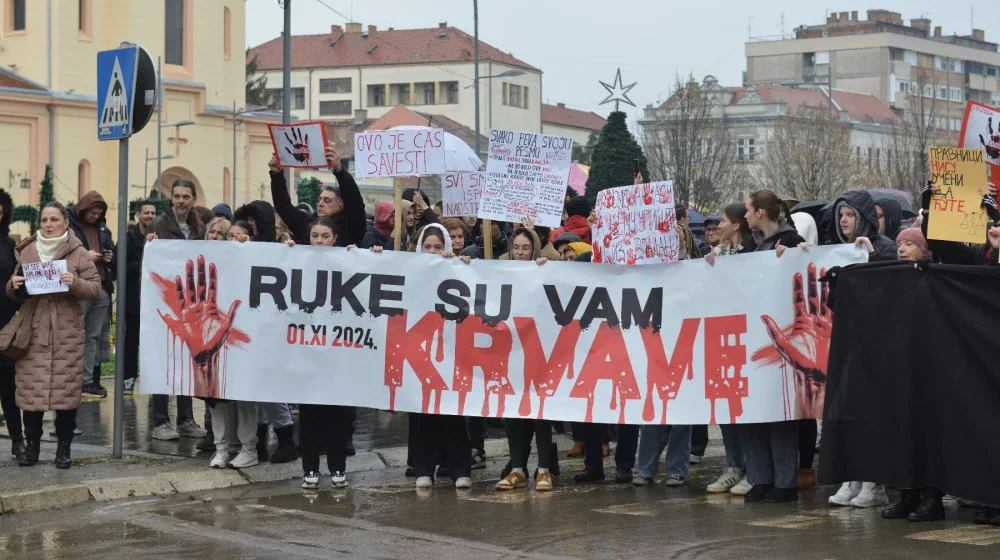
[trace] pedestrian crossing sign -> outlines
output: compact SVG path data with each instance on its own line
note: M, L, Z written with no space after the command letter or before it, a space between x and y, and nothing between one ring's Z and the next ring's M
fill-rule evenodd
M127 138L131 135L138 48L135 44L116 49L99 52L97 56L98 116L98 140L118 140Z

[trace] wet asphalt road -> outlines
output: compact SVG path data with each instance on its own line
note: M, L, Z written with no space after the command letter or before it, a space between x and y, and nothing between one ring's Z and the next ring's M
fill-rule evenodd
M351 489L333 491L326 485L318 492L304 493L294 481L172 498L88 506L55 512L0 517L0 558L210 558L214 560L245 558L433 558L437 560L481 558L758 558L781 559L928 558L995 559L1000 557L1000 528L971 526L972 511L947 501L948 521L926 524L882 521L877 510L832 509L824 504L832 488L806 491L800 504L747 506L739 498L706 495L703 488L718 473L719 461L714 459L693 468L688 488L637 488L615 484L575 485L564 479L550 495L527 491L500 494L491 489L500 465L474 473L475 488L459 492L442 481L434 490L418 492L397 469L351 474ZM567 473L581 465L578 460L563 463Z

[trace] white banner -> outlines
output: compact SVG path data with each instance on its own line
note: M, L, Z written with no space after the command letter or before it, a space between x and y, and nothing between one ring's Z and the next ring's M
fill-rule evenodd
M634 424L649 423L691 424L776 421L820 414L831 323L822 287L816 279L826 268L866 261L866 256L851 246L788 251L781 259L768 252L719 258L714 267L701 260L635 267L567 262L474 261L471 265L431 255L253 243L185 241L154 241L146 246L143 267L141 334L142 392L192 395L254 401L337 404L404 411Z
M355 177L360 178L379 178L434 175L446 172L445 157L445 142L443 130L434 128L412 129L377 131L368 131L354 134L355 150Z

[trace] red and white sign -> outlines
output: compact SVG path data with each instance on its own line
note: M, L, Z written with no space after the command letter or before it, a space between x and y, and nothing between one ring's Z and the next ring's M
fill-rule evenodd
M593 249L592 262L612 264L638 265L671 262L678 260L679 246L679 236L676 229L676 219L672 181L666 181L606 189L598 193L595 205L597 220L592 229Z
M979 148L983 150L987 164L990 168L991 180L996 184L1000 179L1000 110L977 102L969 101L967 104L959 140L959 147L966 148ZM1000 194L997 194L998 200L1000 202Z
M326 124L321 121L314 121L287 125L275 124L268 124L270 136L275 153L278 157L280 167L299 168L324 168L328 166L325 154L327 145Z
M713 268L701 260L635 267L568 262L475 261L470 265L437 256L273 244L203 241L154 241L146 247L143 265L141 333L142 391L255 401L335 404L414 412L633 424L654 423L694 424L767 422L821 415L831 319L818 278L826 268L863 262L867 257L852 246L815 248L806 253L790 248L781 259L771 252L721 257Z
M485 174L481 172L453 172L441 176L442 199L443 217L454 217L477 216L485 178Z

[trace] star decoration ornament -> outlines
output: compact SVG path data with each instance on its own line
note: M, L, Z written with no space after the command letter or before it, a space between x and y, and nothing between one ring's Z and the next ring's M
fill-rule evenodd
M616 72L615 80L611 85L603 81L598 82L608 91L608 96L600 103L601 105L613 102L615 103L615 111L619 111L619 104L623 102L635 108L635 105L627 95L629 91L637 85L637 81L626 86L622 84L621 72L619 67Z

